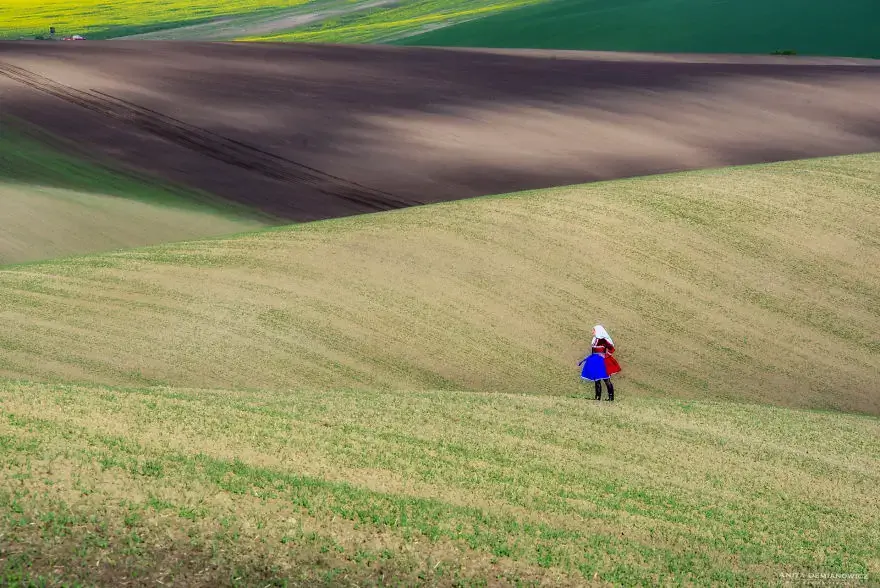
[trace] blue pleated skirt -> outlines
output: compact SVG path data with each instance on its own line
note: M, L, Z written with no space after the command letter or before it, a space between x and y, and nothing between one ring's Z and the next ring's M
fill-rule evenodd
M603 380L609 378L609 375L606 367L605 358L599 354L595 353L588 356L583 366L581 377L586 380L592 381Z

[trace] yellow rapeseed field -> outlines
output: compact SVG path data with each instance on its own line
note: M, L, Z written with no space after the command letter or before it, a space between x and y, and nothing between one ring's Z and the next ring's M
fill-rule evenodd
M244 36L237 40L250 41L328 43L357 43L382 42L440 25L445 26L465 20L478 18L544 1L537 0L494 1L490 0L416 0L397 6L384 7L327 20L294 30L264 35Z
M306 0L226 0L219 2L212 0L5 0L0 6L0 38L49 33L49 27L55 26L58 34L88 34L94 31L100 31L102 36L118 36L124 29L141 29L149 25L176 23L182 23L219 16L251 13L257 10L290 8L304 4Z

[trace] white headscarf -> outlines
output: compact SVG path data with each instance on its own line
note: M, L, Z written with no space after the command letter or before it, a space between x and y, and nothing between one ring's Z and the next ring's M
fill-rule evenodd
M612 346L614 345L613 341L605 328L601 325L596 325L593 329L593 337L591 345L595 345L596 342L600 339L604 339L608 341Z

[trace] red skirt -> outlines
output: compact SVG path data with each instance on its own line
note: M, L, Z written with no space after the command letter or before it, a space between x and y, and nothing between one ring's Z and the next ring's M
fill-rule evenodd
M609 376L616 373L620 372L621 368L619 364L615 358L610 354L605 354L604 360L606 369Z

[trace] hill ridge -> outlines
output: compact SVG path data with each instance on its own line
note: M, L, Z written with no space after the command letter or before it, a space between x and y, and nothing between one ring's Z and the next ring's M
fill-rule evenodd
M355 385L381 389L454 389L571 394L581 390L576 365L593 323L606 324L620 345L621 376L618 394L755 400L788 406L825 408L877 414L878 318L876 314L878 250L876 189L880 157L877 153L660 176L453 202L286 227L227 238L164 245L0 270L0 295L8 328L0 340L9 353L0 367L2 377L118 384L151 382L179 386L286 388L311 382L330 387ZM60 317L54 321L31 323L37 315ZM117 350L110 356L94 356L96 348ZM836 350L834 358L824 353L830 338ZM125 325L140 325L132 340Z

